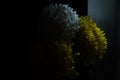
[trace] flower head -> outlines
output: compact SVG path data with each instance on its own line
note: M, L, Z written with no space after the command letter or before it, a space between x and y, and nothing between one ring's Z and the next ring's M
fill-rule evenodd
M78 44L77 45L79 46L79 50L81 54L80 56L81 60L82 60L89 63L90 62L92 62L96 57L97 55L99 59L102 58L103 54L104 54L106 49L107 49L107 40L105 36L105 34L98 26L97 28L96 22L95 24L89 16L81 16L80 19L80 30L78 34L79 34L77 37Z
M43 10L42 14L40 20L41 18L41 22L43 25L41 26L45 28L42 28L45 30L47 34L50 33L49 36L54 37L52 38L62 39L66 39L66 40L70 39L74 37L76 32L79 30L79 19L77 14L75 13L77 12L72 10L74 9L70 7L66 4L52 4L50 5ZM49 30L46 30L47 29Z
M60 76L70 77L73 76L71 77L75 76L79 76L79 74L73 69L74 65L73 67L74 58L72 52L72 44L71 43L67 43L63 41L59 41L61 42L53 42L51 46L49 48L50 52L49 50L50 57L49 55L49 61L48 59L49 63L54 64L52 65L54 70L56 70L54 71L58 73L54 73Z

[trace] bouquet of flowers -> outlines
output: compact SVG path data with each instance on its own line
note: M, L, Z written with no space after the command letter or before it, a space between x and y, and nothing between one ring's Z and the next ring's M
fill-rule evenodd
M55 70L51 72L55 74L53 75L56 76L55 80L65 80L63 79L70 80L74 80L78 77L80 76L78 72L80 72L75 69L76 67L73 65L77 62L81 62L85 64L93 64L95 60L97 60L102 59L103 53L104 55L106 48L107 50L107 41L105 35L105 34L92 20L89 16L79 16L76 11L72 10L74 9L68 6L70 5L64 4L52 4L50 5L44 9L43 9L42 13L39 18L40 32L39 36L40 35L42 43L46 51L43 53L42 54L50 55L47 58L48 63L47 61L49 67L52 67L49 69L53 70Z

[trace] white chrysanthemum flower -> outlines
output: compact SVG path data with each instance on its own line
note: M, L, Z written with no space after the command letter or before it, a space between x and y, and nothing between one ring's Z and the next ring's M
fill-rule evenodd
M45 28L45 29L49 29L47 31L49 32L50 30L50 34L48 35L52 36L50 35L54 36L54 38L58 36L59 38L64 39L70 39L74 37L76 32L78 31L80 27L79 26L79 19L77 13L76 15L76 11L73 11L73 8L71 8L66 4L51 4L51 5L44 9L42 15L41 14L42 18L43 19L44 17L44 20L42 20L44 22L41 22Z

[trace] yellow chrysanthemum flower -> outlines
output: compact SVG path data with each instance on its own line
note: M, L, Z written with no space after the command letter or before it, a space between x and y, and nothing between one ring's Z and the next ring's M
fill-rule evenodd
M49 61L52 65L54 70L56 71L54 72L58 72L54 74L57 74L57 77L71 77L72 75L72 78L78 76L79 76L77 72L76 71L72 69L73 65L73 60L74 62L73 58L72 49L72 43L67 43L63 41L59 41L61 42L53 42L53 44L51 45L49 53L51 56L48 57L50 58Z
M78 45L80 54L81 54L80 56L81 60L86 61L84 62L89 63L93 62L93 61L96 57L97 55L99 59L101 59L103 55L104 54L106 49L107 49L107 40L105 36L105 34L98 26L97 28L96 22L95 24L89 16L81 16L80 19L80 30L77 37L78 41L77 39L78 44L75 45Z

